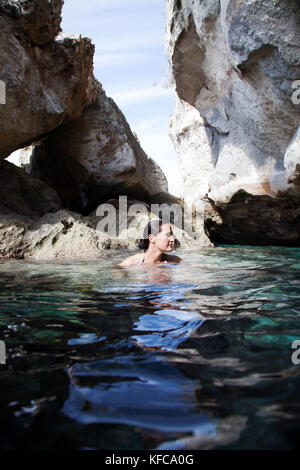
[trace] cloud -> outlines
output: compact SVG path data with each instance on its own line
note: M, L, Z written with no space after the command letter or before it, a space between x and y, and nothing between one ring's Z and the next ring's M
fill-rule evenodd
M151 86L153 87L146 87L138 89L134 89L129 91L113 92L110 93L112 97L116 102L120 106L130 105L138 103L151 101L157 99L157 98L168 97L172 96L172 92L166 88Z
M87 0L85 3L80 0L65 0L62 15L62 27L65 32L74 32L91 37L97 48L97 52L105 53L125 51L129 53L129 49L134 51L153 48L161 48L164 43L165 35L164 29L165 19L157 17L157 5L163 4L162 0L130 0L130 2L124 2L124 0ZM144 11L148 20L140 21Z

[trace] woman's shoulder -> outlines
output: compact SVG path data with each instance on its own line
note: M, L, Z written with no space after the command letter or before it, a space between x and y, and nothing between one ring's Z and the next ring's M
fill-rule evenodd
M184 261L179 257L175 255L164 254L164 260L171 263L183 263Z
M128 266L137 264L141 263L142 259L143 259L144 255L143 253L140 253L133 255L125 259L121 262L119 266L123 267L124 266Z

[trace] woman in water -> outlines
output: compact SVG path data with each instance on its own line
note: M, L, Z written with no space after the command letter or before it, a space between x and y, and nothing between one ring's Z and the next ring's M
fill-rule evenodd
M120 263L121 267L146 264L149 265L159 265L163 263L181 263L184 261L179 257L174 255L170 255L164 252L171 252L174 248L175 239L171 227L169 223L165 223L160 219L153 219L145 227L143 235L144 238L140 240L139 248L145 251L143 254L137 254L127 258Z

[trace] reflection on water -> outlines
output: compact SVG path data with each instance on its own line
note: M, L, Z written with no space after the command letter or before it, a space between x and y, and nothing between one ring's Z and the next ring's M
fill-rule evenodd
M188 432L192 429L204 427L211 432L216 432L216 424L211 423L207 414L197 414L193 381L187 378L175 367L154 356L137 359L135 353L119 358L92 362L88 364L75 364L70 373L71 381L69 398L65 403L62 411L71 417L84 424L97 422L114 423L124 423L149 429L156 429L167 432Z
M0 262L1 279L0 338L6 342L8 355L5 366L0 366L2 389L0 401L2 419L5 423L1 437L1 448L132 449L194 449L203 448L262 449L293 448L298 445L299 409L297 388L300 384L300 367L291 362L291 343L300 337L299 281L300 249L234 246L179 253L186 260L185 264L121 269L116 265L126 254L115 253L106 259L93 262Z

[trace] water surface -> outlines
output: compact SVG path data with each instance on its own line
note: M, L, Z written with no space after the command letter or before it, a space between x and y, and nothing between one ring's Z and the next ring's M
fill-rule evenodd
M185 264L121 269L116 266L128 253L115 251L103 260L73 262L43 262L13 261L0 263L0 339L5 341L7 350L7 365L0 365L1 395L1 448L71 449L295 449L299 440L299 406L300 366L292 362L292 342L300 339L300 287L299 282L300 248L220 246L196 251L178 251Z

